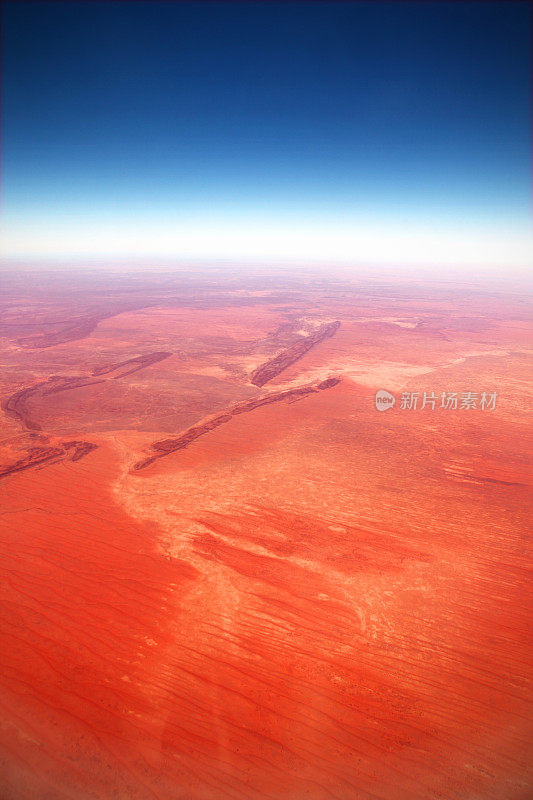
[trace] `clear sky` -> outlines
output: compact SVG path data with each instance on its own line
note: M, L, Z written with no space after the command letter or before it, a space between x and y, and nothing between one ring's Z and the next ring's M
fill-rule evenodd
M531 9L524 2L107 2L3 2L2 222L5 258L38 259L240 259L390 264L525 269L531 258Z

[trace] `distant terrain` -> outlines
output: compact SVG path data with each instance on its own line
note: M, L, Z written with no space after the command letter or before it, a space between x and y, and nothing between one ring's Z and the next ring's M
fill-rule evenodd
M256 800L475 800L525 800L531 791L531 666L527 624L532 601L527 402L531 369L531 305L526 297L456 284L408 284L343 278L227 274L4 274L0 326L1 657L0 796L6 800ZM394 407L380 414L373 399L380 388L396 396ZM494 409L481 408L481 393L497 393ZM457 409L442 407L441 396L458 393ZM461 408L461 395L475 394L475 407ZM404 395L417 395L417 407L407 407ZM424 393L437 399L422 409Z

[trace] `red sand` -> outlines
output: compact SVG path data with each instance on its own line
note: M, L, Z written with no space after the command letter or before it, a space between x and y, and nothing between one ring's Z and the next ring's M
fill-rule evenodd
M526 314L500 298L452 298L429 292L422 298L388 288L324 298L310 288L306 299L284 287L258 305L208 308L158 310L158 304L102 321L89 336L36 350L6 337L1 400L52 376L75 377L155 351L181 353L99 386L31 396L27 408L41 424L42 447L58 447L68 436L98 445L75 462L69 456L10 475L2 480L1 555L2 571L0 701L2 706L0 792L1 800L148 800L256 800L368 800L524 800L532 795L528 745L531 740L530 543L527 533L529 480L525 465L527 428L524 413ZM377 387L400 391L499 391L495 411L375 411L373 399ZM132 465L154 452L151 446L252 398L318 382L340 376L338 385L243 412L136 473ZM301 325L316 326L340 319L338 333L317 345L260 389L249 384L254 370L297 342ZM39 442L15 418L6 415L0 462L13 464ZM400 327L383 318L426 322L426 327ZM41 311L59 319L60 297Z

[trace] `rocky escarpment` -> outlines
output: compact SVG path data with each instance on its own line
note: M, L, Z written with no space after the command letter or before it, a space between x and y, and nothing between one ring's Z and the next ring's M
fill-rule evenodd
M98 447L95 443L80 441L69 441L50 446L41 446L29 448L23 458L9 464L0 465L0 479L13 474L33 468L38 468L64 460L77 461Z
M107 365L96 368L91 372L93 376L107 375L112 372L119 372L120 374L114 375L113 379L124 377L165 359L173 355L172 352L161 351L135 357L116 364Z
M341 381L337 378L329 378L318 384L299 387L242 402L232 407L227 411L207 420L200 425L191 427L178 437L161 440L152 444L152 449L156 453L136 463L133 468L134 471L142 470L163 456L176 452L185 448L197 439L210 431L231 420L234 416L252 411L262 406L286 400L294 400L316 392L334 387Z
M17 419L27 430L37 431L42 430L41 425L33 419L28 408L28 403L32 397L44 397L68 390L78 389L103 383L108 380L115 380L125 377L171 356L172 352L155 352L132 358L120 363L95 368L90 375L66 376L60 376L54 375L29 387L18 390L2 402L1 406L7 416Z
M41 426L35 421L31 417L27 407L27 403L32 396L37 394L41 391L50 383L47 379L27 388L21 389L2 401L1 407L8 416L19 421L26 429L35 431L42 430Z
M287 368L305 355L308 351L325 339L334 335L341 325L340 321L336 321L321 326L315 333L311 334L304 339L296 343L262 365L253 372L251 378L251 383L256 386L261 387L271 380Z
M57 314L51 313L49 318L32 320L22 319L19 324L22 330L38 330L27 335L17 336L17 344L24 349L45 349L84 338L90 335L96 328L100 322L126 312L145 307L146 303L123 303L111 304L105 303L103 307L98 308L98 301L92 304L92 308L81 309L71 317L67 319L58 319ZM8 335L17 332L17 323L12 321L11 325L4 326Z

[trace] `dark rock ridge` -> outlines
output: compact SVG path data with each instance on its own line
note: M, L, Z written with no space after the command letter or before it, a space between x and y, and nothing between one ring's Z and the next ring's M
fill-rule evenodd
M26 429L36 431L42 430L41 426L31 418L27 403L33 395L47 396L68 390L86 387L103 383L107 380L122 378L171 356L172 352L157 352L140 356L112 365L108 365L94 369L91 376L59 376L55 375L30 387L19 390L2 402L1 406L7 415L20 421ZM129 366L131 368L110 377L99 378L100 375L106 375Z
M51 331L40 332L29 336L17 337L17 344L26 349L44 349L87 337L94 331L100 322L126 312L145 307L145 304L121 304L110 309L95 310L94 313L82 313L78 316L65 321L49 322L55 328ZM41 322L41 325L46 325L46 322Z
M318 384L310 385L271 394L264 397L245 401L234 406L227 411L199 425L191 427L179 437L166 439L154 443L150 446L156 453L134 464L133 471L140 471L163 456L176 452L185 448L194 441L212 430L229 421L236 415L249 412L259 407L285 400L290 400L333 387L340 382L340 378L329 378Z
M68 441L55 446L45 447L33 447L28 450L26 456L13 463L5 465L0 465L0 478L6 477L12 474L33 468L37 468L68 459L72 461L78 461L93 450L97 448L97 444L81 441Z
M74 449L70 459L70 460L74 462L79 460L98 447L96 444L90 442L80 441L69 441L62 444L68 450Z
M36 394L44 388L50 382L47 380L38 383L31 387L19 390L2 402L2 408L8 416L20 421L25 428L36 431L42 430L41 426L30 418L26 403L32 395Z
M126 367L132 367L114 377L114 379L126 376L165 359L173 355L173 353L161 351L153 353L147 355L143 355L120 362L118 364L108 365L96 368L92 372L92 376L98 376L119 370Z
M255 370L252 374L251 379L251 383L256 386L261 387L271 380L291 365L301 358L316 345L325 339L334 335L341 325L340 320L335 322L324 324L314 333L291 346Z

